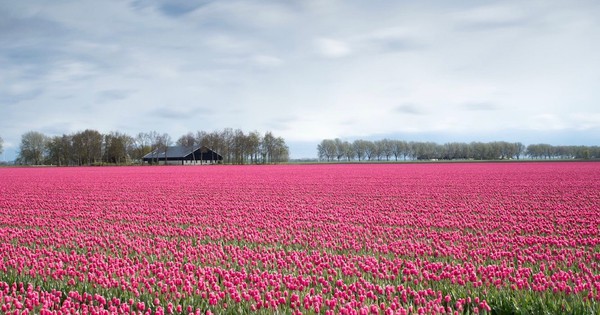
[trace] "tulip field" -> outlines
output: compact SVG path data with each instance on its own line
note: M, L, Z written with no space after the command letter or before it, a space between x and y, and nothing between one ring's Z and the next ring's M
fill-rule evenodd
M102 167L44 168L0 168L0 314L460 314L600 314L600 163L584 162L510 163L439 163L315 165Z

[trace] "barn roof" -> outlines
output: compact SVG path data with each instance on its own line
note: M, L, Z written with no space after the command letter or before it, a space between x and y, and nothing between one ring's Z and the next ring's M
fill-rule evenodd
M183 158L189 155L198 150L204 152L209 151L207 152L213 151L205 146L169 146L166 151L159 149L157 149L143 156L143 159L174 159ZM218 155L217 153L214 154Z

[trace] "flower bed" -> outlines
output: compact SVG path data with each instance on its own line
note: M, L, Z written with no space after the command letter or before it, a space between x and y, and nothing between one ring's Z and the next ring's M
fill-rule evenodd
M600 163L469 163L461 164L411 164L77 168L0 168L0 312L5 313L140 313L144 314L197 313L315 313L330 314L481 313L493 311L500 313L599 313L600 293Z

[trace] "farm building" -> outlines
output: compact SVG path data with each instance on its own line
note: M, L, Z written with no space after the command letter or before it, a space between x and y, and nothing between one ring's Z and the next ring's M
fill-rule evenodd
M206 147L206 146L195 147L187 146L170 146L165 150L164 148L155 150L154 151L143 156L143 161L151 164L155 163L164 164L197 165L204 164L210 164L221 163L223 159L221 155Z

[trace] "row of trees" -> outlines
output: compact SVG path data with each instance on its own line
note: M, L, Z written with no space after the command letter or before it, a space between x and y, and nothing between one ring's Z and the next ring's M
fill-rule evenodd
M212 149L223 156L225 163L242 164L274 163L287 162L289 159L289 148L282 137L275 137L271 132L267 132L263 135L256 131L253 131L246 134L240 129L234 130L230 128L226 128L221 131L216 131L209 133L203 131L199 131L195 133L189 132L178 139L176 144L186 146L196 146L203 145Z
M520 142L509 142L503 141L466 143L462 142L454 142L439 144L432 142L409 142L401 140L384 139L375 141L357 140L352 142L339 140L341 139L324 139L317 147L318 156L320 160L333 161L362 161L366 160L370 161L411 160L458 160L463 159L488 160L519 159L525 156L536 159L544 158L551 159L600 158L600 147L594 146L553 146L546 144L534 144L526 147Z
M174 144L185 146L206 146L223 156L224 163L238 164L251 163L273 163L284 162L289 159L289 150L283 138L274 136L270 131L262 135L257 130L247 134L238 129L227 128L222 130L210 132L200 131L183 135L175 141L166 133L159 133L155 131L141 132L134 136L116 131L105 134L90 129L71 134L49 137L39 132L31 131L22 135L19 153L16 164L37 165L42 164L64 166L70 165L123 164L141 163L143 156L156 150L163 151Z
M534 144L527 146L526 153L530 158L537 159L596 159L600 158L600 146L554 146L547 144Z

